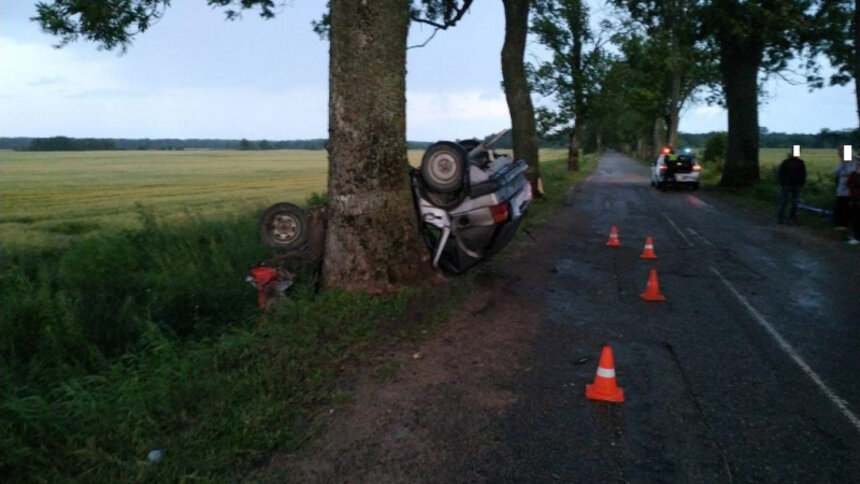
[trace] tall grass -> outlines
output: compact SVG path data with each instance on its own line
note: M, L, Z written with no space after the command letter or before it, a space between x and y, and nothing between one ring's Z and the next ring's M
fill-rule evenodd
M265 257L267 251L256 241L255 216L216 220L198 219L182 224L164 224L142 210L142 229L77 241L69 250L3 252L0 286L0 480L53 482L71 479L101 482L146 480L173 481L187 478L232 479L276 446L298 446L307 435L307 412L328 398L326 392L341 362L355 353L350 349L371 336L377 323L401 316L413 292L382 299L333 291L316 294L311 283L297 285L291 293L291 303L264 317L255 309L255 292L243 280L249 266ZM156 465L145 461L148 451L164 447L165 459Z

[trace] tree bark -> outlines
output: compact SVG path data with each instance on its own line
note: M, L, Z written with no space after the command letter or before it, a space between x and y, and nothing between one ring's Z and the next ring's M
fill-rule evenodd
M726 187L740 187L749 185L759 179L759 157L758 88L757 81L763 50L752 42L736 42L725 40L721 43L720 66L728 113L728 130L726 158L720 185Z
M679 34L682 9L678 2L668 2L669 13L668 18L670 24L671 34L670 47L671 67L670 102L667 122L668 138L668 143L674 147L678 148L678 136L679 116L682 100L681 96L682 70L681 65L682 61L680 47Z
M525 160L529 166L527 176L534 190L538 193L540 173L539 160L539 139L537 134L535 116L525 69L524 61L529 11L531 0L503 0L505 12L505 38L501 55L503 82L512 125L515 158Z
M680 71L674 71L672 75L669 112L667 118L667 127L669 144L677 148L679 144L678 130L679 126L679 118L681 106L681 93L680 91L681 75Z
M860 0L855 0L854 21L854 66L853 70L855 86L855 96L858 119L858 128L860 128L860 87L858 79L860 79Z
M652 155L655 156L659 155L661 151L664 144L663 135L663 121L662 117L658 116L655 118L653 130L653 151Z
M419 241L408 173L406 149L405 100L406 44L409 21L409 0L331 0L331 40L330 44L328 221L323 268L323 281L326 286L377 293L395 291L408 284L432 278L428 252Z
M568 171L579 171L580 167L579 162L579 155L582 145L582 139L584 131L584 124L578 117L575 121L574 127L571 133L568 154Z

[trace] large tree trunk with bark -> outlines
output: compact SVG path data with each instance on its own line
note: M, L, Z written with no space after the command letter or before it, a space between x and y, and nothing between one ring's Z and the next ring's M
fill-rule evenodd
M582 141L584 130L584 122L577 118L575 121L574 127L571 133L568 152L568 171L579 171L580 167L579 160L579 156L582 146Z
M753 42L725 41L721 43L720 67L728 112L728 129L726 159L720 185L727 187L740 187L749 185L759 179L759 157L758 90L757 79L762 57L762 49L755 46Z
M330 58L328 221L322 277L326 286L379 293L397 290L403 286L432 277L428 252L419 241L408 173L406 149L405 102L406 45L409 21L409 0L332 0Z
M668 134L669 144L678 149L678 125L680 120L681 104L683 101L681 94L681 84L682 70L681 65L683 61L681 57L681 44L679 38L681 27L681 15L683 8L679 2L671 1L667 3L668 12L668 19L671 38L669 45L669 54L672 65L672 75L671 82L669 86L669 109L668 118L666 121Z
M527 177L538 194L540 173L539 162L539 140L536 129L535 115L525 71L524 57L528 27L528 19L531 0L503 0L506 26L504 43L501 55L503 82L512 124L515 159L525 159L528 165Z
M858 119L858 128L860 128L860 81L857 80L860 79L860 0L855 0L854 23L854 69L853 69L855 88L855 96Z
M671 43L672 68L670 90L670 102L667 123L669 145L678 148L678 138L679 116L682 102L681 95L681 79L682 75L680 63L681 63L679 42L677 37L677 33L673 32ZM677 26L672 27L677 29Z
M656 116L654 122L653 131L652 135L653 147L653 151L652 155L655 156L659 155L661 151L664 144L663 131L664 122L662 117Z

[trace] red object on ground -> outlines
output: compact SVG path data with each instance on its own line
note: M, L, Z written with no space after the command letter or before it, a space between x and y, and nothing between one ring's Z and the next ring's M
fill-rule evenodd
M610 247L617 247L621 246L618 235L617 227L612 225L609 239L606 245Z
M656 269L652 268L650 272L649 279L646 286L646 290L640 296L643 300L650 301L663 301L666 299L660 292Z
M640 257L642 259L648 259L653 260L658 259L654 251L653 242L652 237L648 236L646 239L644 249Z
M277 282L278 275L276 270L269 267L261 266L251 269L250 273L249 273L255 284L258 290L258 304L261 308L265 306L266 301L265 290L267 286Z
M593 384L586 384L586 395L587 399L615 402L619 403L624 401L623 389L617 385L616 380L612 348L608 345L603 347L598 369Z

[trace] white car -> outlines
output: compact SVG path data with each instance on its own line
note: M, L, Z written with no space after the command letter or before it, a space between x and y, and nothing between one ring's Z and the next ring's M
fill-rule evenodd
M659 189L664 191L670 186L685 186L694 190L699 188L699 184L701 167L696 161L693 153L686 150L673 156L666 152L661 153L651 164L651 185Z

